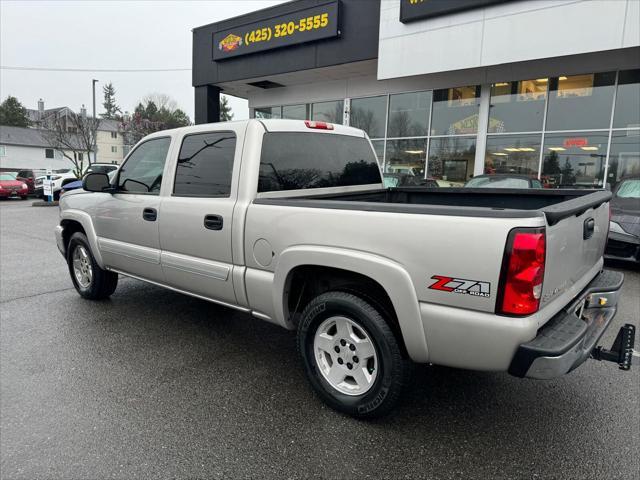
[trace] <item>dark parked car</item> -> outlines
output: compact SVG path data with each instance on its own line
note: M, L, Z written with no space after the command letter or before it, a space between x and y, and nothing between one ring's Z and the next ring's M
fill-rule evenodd
M396 187L419 186L431 188L435 188L439 187L438 183L434 179L428 178L427 179L413 175L402 173L384 173L383 178L384 186L385 188Z
M17 173L16 179L23 182L27 185L29 194L33 194L35 189L35 180L38 175L41 175L41 173L33 170L19 170Z
M640 263L640 175L623 178L613 191L613 197L610 204L611 212L611 217L608 243L605 252L606 258Z
M478 175L468 181L464 186L467 188L513 188L517 189L538 188L543 188L542 183L537 178L533 178L525 175L499 174L488 174L484 175Z

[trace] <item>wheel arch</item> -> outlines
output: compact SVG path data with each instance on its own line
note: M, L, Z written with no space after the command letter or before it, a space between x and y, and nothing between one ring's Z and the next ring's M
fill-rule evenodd
M90 216L85 212L74 210L64 210L61 215L60 225L63 227L63 235L65 251L66 256L69 241L73 233L80 232L85 234L90 245L93 256L100 267L104 269L104 264L98 247L97 236Z
M392 260L369 253L345 249L309 245L292 247L280 253L274 277L273 301L276 317L283 326L291 329L295 327L290 304L295 303L290 294L297 292L298 285L292 285L300 272L316 277L331 272L339 272L343 280L365 280L365 287L372 287L376 303L384 305L388 302L392 309L393 318L407 352L411 359L417 362L428 362L428 349L421 318L419 304L411 278L404 268Z

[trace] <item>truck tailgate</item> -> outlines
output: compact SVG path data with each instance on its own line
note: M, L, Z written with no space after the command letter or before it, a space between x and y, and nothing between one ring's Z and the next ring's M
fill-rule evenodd
M542 294L540 306L541 309L569 288L591 272L596 264L601 261L607 239L609 220L609 205L607 201L599 205L566 217L548 225L546 229L547 254Z

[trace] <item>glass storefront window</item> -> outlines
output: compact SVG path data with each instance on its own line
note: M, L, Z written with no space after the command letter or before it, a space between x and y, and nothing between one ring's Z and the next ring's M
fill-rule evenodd
M612 188L623 178L632 175L640 175L640 130L629 130L625 131L615 131L612 135L607 179Z
M384 140L373 140L372 144L374 148L379 165L383 165L384 155Z
M387 140L385 170L386 173L393 173L406 174L410 176L424 177L427 139L409 139L407 140Z
M563 187L582 187L597 188L603 186L603 178L606 160L608 137L608 132L569 132L565 133L546 134L543 149L544 154L541 181L547 186L556 188Z
M303 104L299 105L286 105L282 107L282 118L286 119L305 120L310 118L309 112L310 106L309 104Z
M447 137L432 139L430 145L428 167L428 177L436 179L441 187L456 187L463 186L465 182L472 177L474 170L476 143L476 137Z
M562 76L550 79L548 108L546 130L609 129L612 108L615 79L615 72L593 74L572 76Z
M491 99L488 129L489 133L542 131L547 85L547 79L538 79L512 82L494 83L491 88Z
M618 85L614 118L614 128L636 128L640 127L640 69L624 71L619 73Z
M510 174L525 175L533 177L537 177L538 173L540 149L541 143L541 134L534 135L510 135L488 136L486 152L484 174Z
M468 86L433 91L433 102L431 132L432 135L476 134L478 126L480 95L480 86Z
M343 124L343 117L344 103L342 99L338 101L333 101L316 103L312 104L312 120L318 121L322 121L337 124Z
M254 109L254 118L259 119L278 119L282 117L281 112L281 106L275 106L273 107L262 107Z
M350 106L350 126L364 130L368 134L370 138L384 138L384 131L386 116L386 95L384 96L372 97L366 98L352 99Z
M387 133L387 137L403 137L428 136L428 130L429 112L432 95L431 91L425 91L390 95L388 128Z

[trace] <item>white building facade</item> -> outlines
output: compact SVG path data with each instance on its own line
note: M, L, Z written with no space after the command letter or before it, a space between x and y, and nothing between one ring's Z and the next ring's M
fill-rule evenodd
M194 30L194 85L196 89L196 123L215 120L212 100L221 91L248 99L252 117L261 118L307 118L354 125L367 131L385 171L436 178L443 184L461 185L472 176L487 173L512 173L540 178L546 187L601 187L615 184L623 176L640 173L640 0L459 0L453 3L430 0L384 0L377 2L343 0L328 2L300 0ZM328 23L336 22L336 32L327 31L324 38L300 37L300 42L247 44L251 32L264 29L275 33L275 26L311 17L329 11ZM222 41L245 32L244 41L239 47ZM330 9L335 3L337 12L335 17Z

